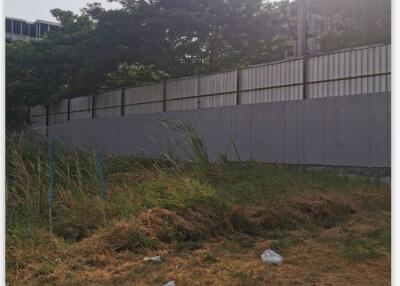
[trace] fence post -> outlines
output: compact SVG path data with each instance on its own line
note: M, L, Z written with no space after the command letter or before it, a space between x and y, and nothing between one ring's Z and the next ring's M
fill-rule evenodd
M92 119L96 117L95 110L95 102L96 94L93 94L92 99Z
M201 90L200 85L200 78L201 77L197 76L197 109L200 109L201 108L200 95L200 88Z
M125 91L126 91L124 86L121 90L121 116L124 116L125 114Z
M166 102L167 96L166 81L163 81L163 92L162 96L163 96L162 100L164 102L162 102L163 104L162 111L165 112L167 111L167 106Z
M241 71L239 68L237 71L237 83L236 90L237 88L236 95L236 105L240 105L240 99L241 83Z
M70 121L71 107L71 100L69 97L67 100L67 121Z
M48 133L49 129L48 131L49 127L49 104L47 104L46 107L46 138L48 138L48 135L49 131Z
M30 120L30 116L31 110L30 112L30 107L28 104L27 111L27 117L26 122L28 122L29 124Z
M307 58L306 54L303 58L303 99L307 99L307 76L308 78L307 71Z

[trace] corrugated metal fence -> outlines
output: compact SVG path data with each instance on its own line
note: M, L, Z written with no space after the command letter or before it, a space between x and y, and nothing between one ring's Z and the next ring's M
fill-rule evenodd
M93 96L81 97L64 100L46 107L38 106L28 108L28 116L34 128L75 120L121 116L133 114L154 113L170 111L188 110L270 102L296 100L314 98L386 92L390 91L391 81L391 45L377 45L310 57L293 59L254 66L229 72L179 79L133 88L124 88L106 92Z

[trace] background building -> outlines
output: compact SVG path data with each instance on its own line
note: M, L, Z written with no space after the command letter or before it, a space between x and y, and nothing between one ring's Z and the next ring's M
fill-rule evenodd
M5 22L6 20L6 41L19 40L37 40L43 37L47 32L57 30L62 26L60 24L52 22L40 20L36 20L35 22L30 22L20 19L6 17Z

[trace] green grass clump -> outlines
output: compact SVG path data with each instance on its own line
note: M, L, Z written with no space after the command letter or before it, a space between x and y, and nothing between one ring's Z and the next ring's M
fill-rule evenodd
M175 129L188 133L188 145L193 147L191 163L167 160L145 160L133 157L127 158L104 156L101 163L104 174L106 202L103 202L99 187L97 160L92 149L88 151L71 149L59 142L54 142L54 176L53 229L55 233L71 241L80 240L108 222L137 214L147 209L156 208L185 211L207 211L221 218L229 216L234 205L273 205L278 199L287 195L302 195L335 191L340 194L357 187L367 188L374 187L359 179L339 178L328 172L316 172L303 173L292 167L284 166L274 166L256 163L233 163L226 161L209 162L206 153L206 149L200 138L192 129L188 129L181 124L176 124ZM17 229L19 233L30 233L29 229L34 228L48 229L48 165L47 142L32 135L9 131L7 135L7 226L11 233ZM319 216L320 224L331 224L331 217Z
M269 247L281 251L298 245L301 241L289 235L293 231L316 233L336 227L353 214L379 220L390 210L390 190L358 178L339 177L328 171L303 172L296 168L284 165L269 165L256 162L240 163L230 162L225 159L209 162L203 141L195 131L179 125L174 132L184 132L190 138L186 141L185 150L191 154L188 161L179 161L171 154L166 154L157 159L146 159L134 157L124 158L102 154L98 156L100 150L77 150L68 147L59 142L54 142L54 188L52 212L52 233L49 232L48 177L48 142L31 134L8 131L7 136L7 180L6 195L7 257L8 281L13 281L22 266L33 270L29 274L36 277L40 283L53 285L45 279L57 275L52 271L70 257L64 250L80 246L72 272L85 267L86 257L94 253L106 256L121 251L135 254L153 251L174 245L177 250L190 251L201 247L212 239L223 238L222 249L214 250L241 255L257 247L257 240L261 238L269 242L262 247ZM358 262L379 257L380 253L390 251L390 232L386 226L361 235L357 233L346 233L340 238L339 255L352 262ZM87 285L85 278L71 275L69 285ZM250 278L244 272L234 277L236 281L245 281ZM104 196L100 190L99 169L104 177ZM147 274L139 268L134 270L136 277ZM213 258L206 258L207 263L218 263ZM90 261L98 262L93 256ZM44 251L47 257L40 257Z
M379 228L370 231L364 234L358 234L353 231L347 231L343 239L343 243L342 252L343 256L350 262L363 262L363 261L376 259L384 253L390 252L390 232L383 228Z
M379 253L375 247L375 244L365 238L357 237L353 235L349 235L346 239L343 249L343 254L346 259L351 262L361 262L370 259L374 259L378 257Z

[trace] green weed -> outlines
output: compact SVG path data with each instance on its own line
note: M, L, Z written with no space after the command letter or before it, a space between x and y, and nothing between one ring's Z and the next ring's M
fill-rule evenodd
M361 262L379 257L380 253L379 249L377 244L375 240L372 240L365 237L358 236L353 233L349 233L344 239L342 252L344 257L351 262Z

